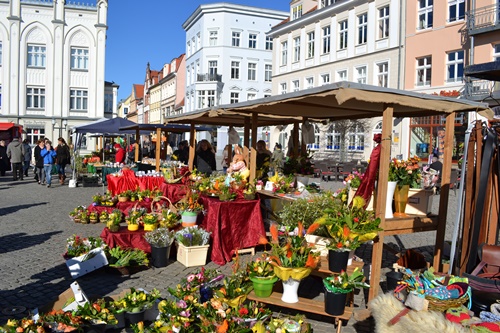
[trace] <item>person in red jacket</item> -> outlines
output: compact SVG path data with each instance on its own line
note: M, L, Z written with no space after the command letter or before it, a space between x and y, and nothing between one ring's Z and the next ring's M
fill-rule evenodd
M122 148L120 144L118 144L118 143L114 145L114 147L116 151L115 158L115 162L118 163L124 163L126 154L125 149Z

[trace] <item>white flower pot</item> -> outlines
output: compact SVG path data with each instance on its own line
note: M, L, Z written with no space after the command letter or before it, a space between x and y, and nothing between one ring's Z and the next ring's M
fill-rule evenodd
M389 181L388 183L387 194L386 209L385 214L385 218L394 218L393 214L392 205L394 194L397 184L397 182L393 181Z
M284 281L282 281L283 285L283 292L281 300L286 303L296 303L299 301L298 296L298 289L300 284L300 280L297 280L290 278L288 280Z

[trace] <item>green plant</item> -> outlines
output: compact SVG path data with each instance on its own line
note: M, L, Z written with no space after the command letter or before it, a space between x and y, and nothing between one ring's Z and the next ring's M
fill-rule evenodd
M106 248L106 245L100 237L87 237L89 238L82 237L75 235L70 236L72 237L67 238L66 243L66 255L69 257L75 257L80 256L87 253L93 249L98 248L102 248L102 249Z
M113 209L113 210L108 216L108 223L114 225L118 225L121 223L123 216L123 214L121 210L117 209Z
M155 213L147 213L142 216L142 220L144 223L145 224L156 224L158 221L158 215Z
M82 305L79 305L73 314L80 316L85 320L90 322L93 324L102 324L117 325L118 321L115 316L115 312L112 304L107 302L103 299L99 299L94 302L87 302Z
M139 249L123 249L119 246L115 247L107 251L108 255L109 266L114 267L137 266L145 265L146 266L150 263L145 252Z
M293 229L297 227L299 222L301 222L306 230L315 221L324 215L324 211L327 207L331 207L334 203L336 199L333 196L331 192L326 192L316 196L311 199L298 199L292 202L284 204L282 209L278 214L281 224L289 228Z
M144 237L149 244L154 247L165 247L170 246L175 238L175 233L171 231L170 232L168 228L161 227L152 231L145 233Z
M117 301L126 311L136 313L152 307L156 300L160 298L161 296L160 292L156 289L152 289L151 293L147 293L142 290L138 290L131 288L129 293L125 294L123 298Z
M211 233L203 229L197 227L196 225L192 227L183 228L175 233L175 239L180 243L187 247L194 246L198 246L207 245L209 242Z
M347 293L351 292L355 288L367 288L370 286L364 282L364 274L356 268L350 276L347 272L343 271L339 274L333 275L322 280L324 285L327 290L333 293Z
M262 256L257 258L253 261L247 263L246 271L250 277L270 278L275 277L274 270L270 258L266 254L262 254Z

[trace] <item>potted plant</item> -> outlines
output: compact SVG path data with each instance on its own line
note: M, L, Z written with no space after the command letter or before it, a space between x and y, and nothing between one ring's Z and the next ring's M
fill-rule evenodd
M246 200L254 200L255 198L256 188L254 184L249 183L246 188L247 189L243 190L243 195Z
M109 218L109 213L105 210L103 210L99 215L99 221L102 223L107 223L107 222Z
M187 227L176 232L175 237L177 244L177 260L187 267L205 265L209 246L210 236L211 233L196 226Z
M176 212L173 211L169 209L162 209L161 216L162 214L162 218L163 219L159 220L160 227L168 228L170 229L174 228L179 224L180 220L180 215Z
M112 232L118 232L120 228L120 224L122 220L123 214L120 209L113 209L113 210L108 216L107 224L107 228Z
M389 171L389 181L397 181L394 191L395 212L394 216L403 217L407 216L405 212L406 205L408 201L408 195L410 187L413 188L420 188L421 176L420 167L419 165L420 159L416 156L407 160L398 160L394 158L390 164ZM387 210L390 207L386 207Z
M126 313L126 318L129 324L134 324L140 322L144 320L144 311L152 307L156 300L160 298L161 294L157 289L153 289L151 293L147 293L143 290L137 290L131 287L130 291L125 294L123 298L118 301L123 303Z
M278 225L273 223L270 227L271 239L269 243L266 237L262 236L260 240L261 244L270 244L271 248L270 257L276 276L282 280L284 291L281 300L287 303L298 303L298 297L297 291L301 280L309 275L312 269L317 266L319 254L312 251L313 247L310 246L304 237L304 231L301 223L298 224L298 231L293 233L289 232L289 230L285 230L284 236L279 239L278 232Z
M191 190L188 190L185 197L179 201L177 205L177 209L181 212L182 224L183 228L184 227L196 226L197 217L200 212L203 211L203 205L199 201L199 197L198 193Z
M72 237L67 238L66 243L66 252L63 256L67 259L81 256L89 252L94 249L98 248L105 249L106 245L103 240L99 237L82 237L75 235L70 236Z
M118 201L121 202L125 202L129 201L130 196L132 191L128 190L123 192L119 194L118 195Z
M156 213L150 212L152 213L147 213L142 216L142 221L144 224L144 230L146 231L150 231L155 230L158 222L158 216Z
M323 281L325 292L325 312L331 315L342 315L344 312L347 296L347 294L351 292L356 288L367 288L370 286L364 282L364 274L356 268L350 276L347 272L343 271L339 274L335 274L329 277L326 277Z
M130 275L132 269L132 271L140 266L149 266L149 261L146 253L142 250L134 248L132 249L122 249L119 245L113 248L108 250L106 254L108 258L109 266L110 267L118 269L123 275Z
M89 222L93 224L98 223L99 217L99 216L97 212L94 211L89 213Z
M220 185L219 186L219 200L222 201L229 201L234 199L236 195L233 192L233 187L225 185L226 184L222 184Z
M80 211L78 215L78 219L80 220L80 223L84 224L88 224L89 222L89 218L90 212L86 209L81 211Z
M167 228L161 227L152 231L145 233L144 237L151 246L152 265L159 268L167 266L170 253L170 249L171 245L175 238L174 233Z
M247 263L247 266L246 270L249 276L249 279L252 281L255 294L259 297L269 297L272 293L272 291L274 284L278 279L275 275L273 265L271 264L271 260L266 254L262 254L262 256L257 258L253 261Z
M103 299L99 299L93 302L86 302L82 305L78 305L77 309L72 312L76 315L81 317L92 326L101 325L114 325L118 324L118 322L114 308L111 303L107 302Z
M129 231L136 231L139 229L140 219L146 212L145 208L140 208L134 207L129 210L128 215L125 219L127 223L127 227Z

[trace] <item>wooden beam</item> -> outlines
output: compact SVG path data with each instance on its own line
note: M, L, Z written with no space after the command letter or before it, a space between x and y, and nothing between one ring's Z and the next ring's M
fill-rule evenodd
M195 151L196 137L195 124L191 122L190 135L189 158L188 163L190 172L191 171L193 171L194 165Z
M162 129L158 128L156 130L156 147L155 152L156 168L157 173L160 169L160 167L161 155L160 157L161 149L161 130Z
M247 166L250 166L249 152L250 150L250 139L251 123L251 119L248 117L246 117L244 123L244 128L243 149L243 154Z
M297 158L299 155L299 123L295 121L292 134L293 142L293 153L295 158Z
M377 203L375 209L376 216L381 218L380 228L384 229L386 227L385 212L387 197L388 180L389 170L389 164L391 156L391 150L393 118L393 109L392 105L386 105L383 112L382 129L382 135L379 172L377 190ZM372 252L371 275L370 282L369 301L378 295L381 271L384 237L384 231L380 231L377 239L375 239Z
M257 153L256 149L257 135L258 113L252 113L251 130L252 140L251 144L250 161L250 177L249 181L252 182L256 177L256 167Z
M307 151L306 144L303 140L303 134L301 138L298 139L300 139L301 149L302 154L306 154ZM308 118L306 117L304 117L304 122L308 120Z

